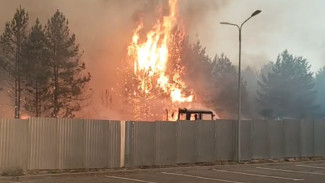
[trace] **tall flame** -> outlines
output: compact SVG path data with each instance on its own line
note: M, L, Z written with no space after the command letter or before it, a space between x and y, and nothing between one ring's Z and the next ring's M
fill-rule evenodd
M151 92L154 87L159 87L164 92L170 95L172 102L191 102L193 99L193 95L188 95L184 94L184 89L186 88L185 83L181 81L180 71L173 73L167 73L167 65L170 51L168 46L171 39L173 27L176 25L177 21L176 17L177 11L177 0L169 0L169 14L162 19L157 21L155 25L151 28L153 29L147 33L145 41L143 42L140 41L140 33L143 29L143 24L140 24L135 31L132 38L132 42L128 48L128 54L134 62L134 73L139 81L138 89L147 94Z

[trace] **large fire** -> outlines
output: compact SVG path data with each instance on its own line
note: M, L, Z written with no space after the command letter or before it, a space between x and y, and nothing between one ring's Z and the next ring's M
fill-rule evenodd
M133 35L131 43L128 48L128 56L133 61L134 73L138 81L138 90L145 94L150 94L153 90L158 88L167 95L169 95L172 103L177 103L192 102L193 98L193 94L184 93L186 86L181 77L181 68L172 73L167 71L168 62L171 62L169 55L171 51L169 47L169 44L172 38L172 32L177 23L177 0L169 0L168 4L169 6L169 14L158 20L151 30L147 33L145 38L141 38L140 34L144 27L142 23L139 24ZM133 94L137 96L137 93Z

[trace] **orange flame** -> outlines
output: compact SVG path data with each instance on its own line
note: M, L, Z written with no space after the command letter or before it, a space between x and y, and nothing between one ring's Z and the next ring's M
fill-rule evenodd
M151 31L148 32L146 36L145 42L140 42L140 33L143 29L143 24L140 24L135 31L132 38L132 42L128 48L128 54L134 61L134 73L140 82L138 88L143 92L147 94L151 92L154 87L159 87L164 92L170 95L172 102L192 102L193 98L193 95L187 95L183 92L186 88L185 83L181 81L180 75L180 71L172 74L167 74L167 67L169 52L168 44L171 39L172 28L176 25L177 21L176 17L177 11L177 0L169 0L169 15L165 16L154 25ZM156 83L155 85L152 83Z

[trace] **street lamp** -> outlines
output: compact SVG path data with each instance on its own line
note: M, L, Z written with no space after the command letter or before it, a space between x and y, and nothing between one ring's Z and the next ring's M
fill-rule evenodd
M241 31L243 26L248 20L257 15L262 12L260 11L262 10L257 10L253 12L251 16L244 21L240 26L236 24L227 22L220 22L220 24L227 25L235 26L238 28L239 32L239 59L238 78L238 119L237 138L237 158L238 162L240 162L241 156L241 149L240 151L241 143L240 139L241 131L240 129L241 125L241 42L242 38Z

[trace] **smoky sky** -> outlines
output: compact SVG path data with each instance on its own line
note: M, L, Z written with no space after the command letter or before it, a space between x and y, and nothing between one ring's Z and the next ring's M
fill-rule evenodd
M322 7L325 7L325 2L321 0L306 1L302 0L289 0L285 1L279 0L268 1L264 0L247 0L243 1L227 0L179 0L179 6L180 16L192 40L200 39L202 43L206 48L209 55L226 53L236 65L238 54L238 31L233 27L223 26L218 22L226 21L240 24L256 9L261 9L262 13L249 21L243 28L243 45L242 52L244 65L254 65L260 66L267 61L275 59L279 53L286 49L296 55L305 57L312 65L312 70L315 71L325 64L325 33L325 24L322 23L325 17ZM69 20L71 31L76 34L78 41L85 52L83 58L91 70L95 70L102 78L102 74L112 73L119 64L117 60L121 60L125 54L125 48L129 42L132 33L140 16L149 19L156 17L160 6L166 6L168 0L68 0L53 0L49 1L37 0L0 0L0 32L2 32L4 23L11 19L16 9L21 6L30 13L30 25L34 22L36 17L40 18L41 22L45 23L53 14L58 9L64 13Z
M204 20L204 26L197 26L196 31L202 41L206 46L209 53L210 54L223 52L230 57L232 61L236 63L238 59L238 32L235 27L227 26L218 23L224 21L239 24L251 15L257 9L262 10L262 13L254 17L245 24L242 31L243 38L242 47L242 59L243 65L248 65L260 67L267 61L275 61L278 54L286 49L291 53L297 56L301 56L307 59L312 66L311 69L314 73L321 67L325 65L325 25L323 22L325 18L325 13L322 8L325 7L325 1L319 0L313 0L309 1L301 0L274 0L270 1L264 0L252 0L234 1L226 1L229 2L216 12L208 14Z
M321 67L325 65L325 24L321 22L325 21L325 13L323 9L325 1L319 0L308 1L304 0L241 0L179 0L179 14L180 20L185 26L187 32L193 41L199 39L209 55L212 57L216 54L226 54L237 66L238 54L238 31L233 27L221 25L218 22L225 21L239 24L248 17L257 9L263 10L261 14L251 19L243 28L242 62L244 66L249 65L259 68L268 61L276 59L277 55L286 49L292 54L305 57L312 66L311 70L315 72ZM26 9L30 16L30 27L38 17L44 25L58 8L68 19L71 32L76 34L77 41L84 52L82 59L86 64L87 69L92 75L91 87L96 88L96 92L109 89L119 76L116 70L125 66L126 49L131 40L131 36L141 18L149 27L155 22L157 17L166 10L167 0L52 0L48 1L42 0L0 0L0 33L3 32L5 22L11 20L16 10L20 6Z

